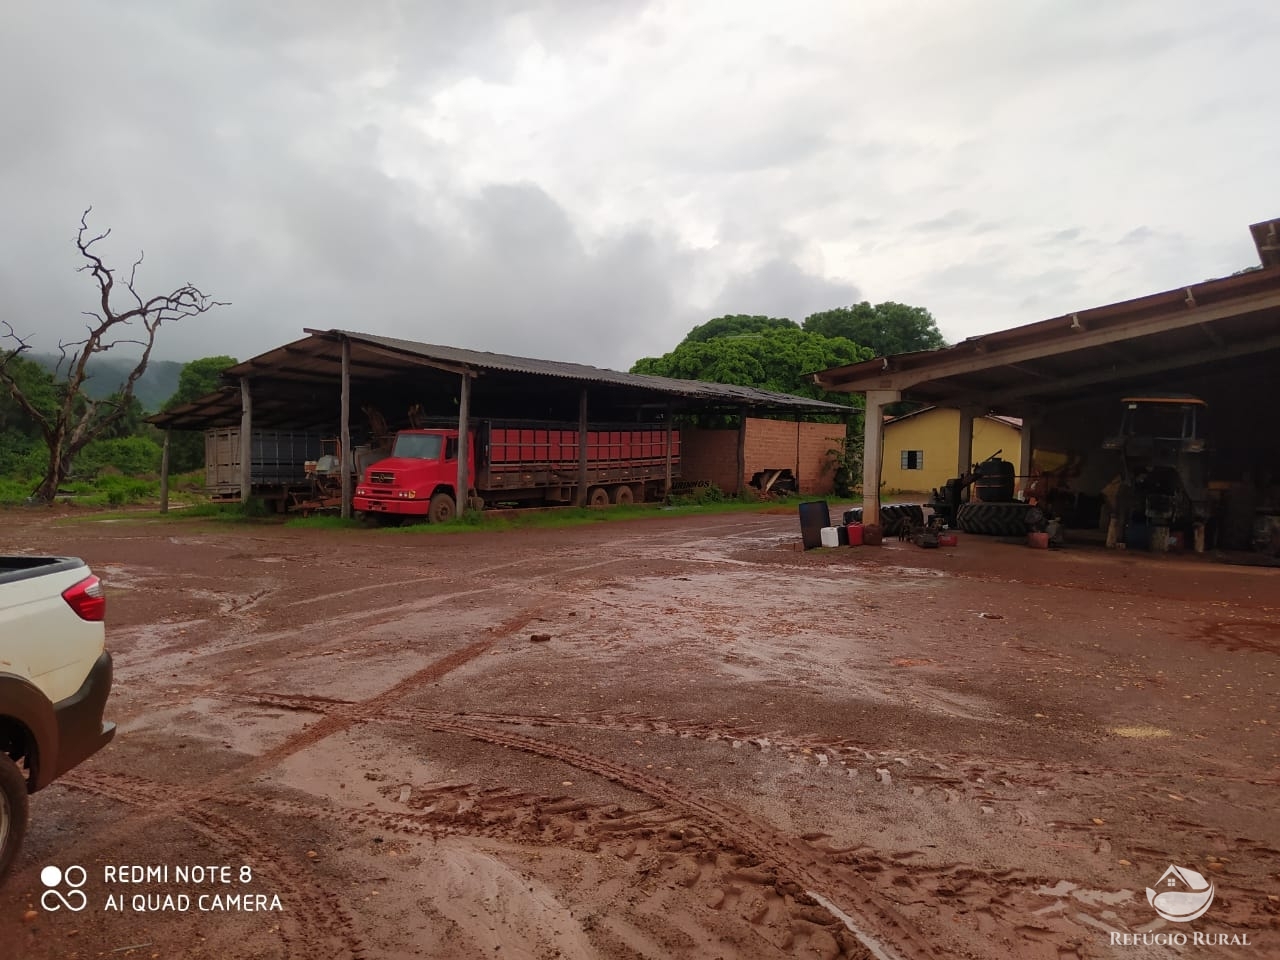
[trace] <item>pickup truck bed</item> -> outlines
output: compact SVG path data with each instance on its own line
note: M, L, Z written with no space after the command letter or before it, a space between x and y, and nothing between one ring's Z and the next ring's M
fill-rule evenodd
M102 720L112 681L112 658L104 647L105 594L101 583L81 559L61 557L0 557L0 880L12 865L26 827L26 795L41 789L106 745L115 734L115 725Z

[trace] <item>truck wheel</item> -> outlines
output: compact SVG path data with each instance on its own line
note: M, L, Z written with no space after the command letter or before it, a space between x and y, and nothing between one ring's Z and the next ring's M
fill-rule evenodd
M15 763L6 755L0 753L0 883L2 883L16 862L26 832L28 820L28 795L25 777Z
M595 487L590 491L588 499L588 505L592 508L602 508L608 506L609 502L609 495L607 489L600 487Z
M428 515L430 523L444 523L454 519L456 512L456 505L454 499L446 493L437 493L430 499Z
M634 496L631 486L623 485L616 488L614 495L614 503L618 505L628 505L634 503Z

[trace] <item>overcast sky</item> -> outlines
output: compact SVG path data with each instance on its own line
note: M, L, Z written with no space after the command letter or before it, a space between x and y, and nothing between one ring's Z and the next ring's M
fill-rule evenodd
M141 288L150 295L190 281L234 306L165 332L156 356L182 360L225 352L242 359L302 335L302 327L341 327L438 343L620 368L671 349L693 325L727 312L792 317L861 300L897 300L930 308L951 340L1219 276L1258 262L1246 225L1280 215L1280 117L1273 92L1280 53L1280 3L1186 0L716 2L329 0L56 0L6 3L0 35L0 312L42 349L76 329L95 296L72 245L81 209L92 204L91 226L114 229L104 251L122 268L144 248Z

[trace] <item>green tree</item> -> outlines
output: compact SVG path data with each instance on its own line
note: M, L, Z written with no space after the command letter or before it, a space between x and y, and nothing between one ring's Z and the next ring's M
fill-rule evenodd
M784 325L774 324L763 325L754 332L737 332L704 340L686 339L672 351L660 357L643 358L633 365L631 372L635 373L749 386L852 405L850 394L829 394L814 385L807 375L830 367L853 363L871 358L871 351L843 337L829 337L803 330L787 320ZM694 328L694 334L709 326Z
M232 356L219 355L195 360L184 365L179 375L177 390L162 406L162 410L169 410L214 392L218 388L222 372L239 362ZM176 430L170 437L170 468L177 473L200 469L204 462L204 447L203 434L198 431Z
M693 328L684 341L703 342L721 337L755 334L772 329L780 329L797 328L797 324L787 318L776 318L759 315L726 315L714 319Z
M805 331L830 337L843 337L870 348L875 356L888 356L900 353L937 349L947 345L938 328L935 319L927 309L894 302L886 302L874 305L864 301L847 308L838 308L813 314L806 318L802 326Z

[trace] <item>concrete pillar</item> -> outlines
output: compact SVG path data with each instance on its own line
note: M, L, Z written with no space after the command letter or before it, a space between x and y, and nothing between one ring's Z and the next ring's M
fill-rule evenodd
M901 392L896 390L868 390L866 394L866 405L864 421L863 481L863 524L878 524L880 508L880 487L882 471L883 409L885 405L901 400Z

